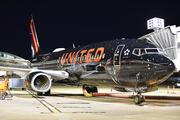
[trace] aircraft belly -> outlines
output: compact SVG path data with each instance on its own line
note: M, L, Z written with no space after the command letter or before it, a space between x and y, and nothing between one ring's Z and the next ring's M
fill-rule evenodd
M75 84L88 84L97 86L101 85L110 86L119 86L113 82L112 79L101 79L103 78L99 79L88 78L84 78L75 82L77 83Z

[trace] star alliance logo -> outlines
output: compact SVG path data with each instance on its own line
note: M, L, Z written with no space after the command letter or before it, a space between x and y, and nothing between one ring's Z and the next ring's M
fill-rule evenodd
M128 56L130 51L131 50L127 49L124 51L124 55L127 56Z

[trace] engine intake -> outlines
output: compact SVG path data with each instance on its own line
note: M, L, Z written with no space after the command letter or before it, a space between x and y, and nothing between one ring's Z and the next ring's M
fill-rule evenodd
M33 72L35 73L31 73L29 76L30 84L31 89L37 92L46 92L50 89L51 85L51 81L52 81L50 77L50 76L45 73L41 72Z

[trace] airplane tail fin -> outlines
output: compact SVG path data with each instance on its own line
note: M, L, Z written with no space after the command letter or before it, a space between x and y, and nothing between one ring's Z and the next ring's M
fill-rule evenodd
M32 56L33 57L37 56L38 55L46 53L44 52L40 49L40 48L37 35L34 22L33 20L33 16L31 15L30 27L32 40L31 42Z

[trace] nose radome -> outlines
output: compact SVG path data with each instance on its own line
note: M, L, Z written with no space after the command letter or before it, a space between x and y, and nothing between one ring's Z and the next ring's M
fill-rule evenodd
M166 66L167 70L170 72L174 72L175 70L175 66L174 62L170 59L164 56L161 56L161 58L160 63L165 66Z
M153 54L152 56L152 53L149 57L149 61L153 63L155 67L155 73L161 73L165 75L165 74L168 75L172 74L175 70L175 66L174 62L170 59L164 56L165 55L157 54Z

